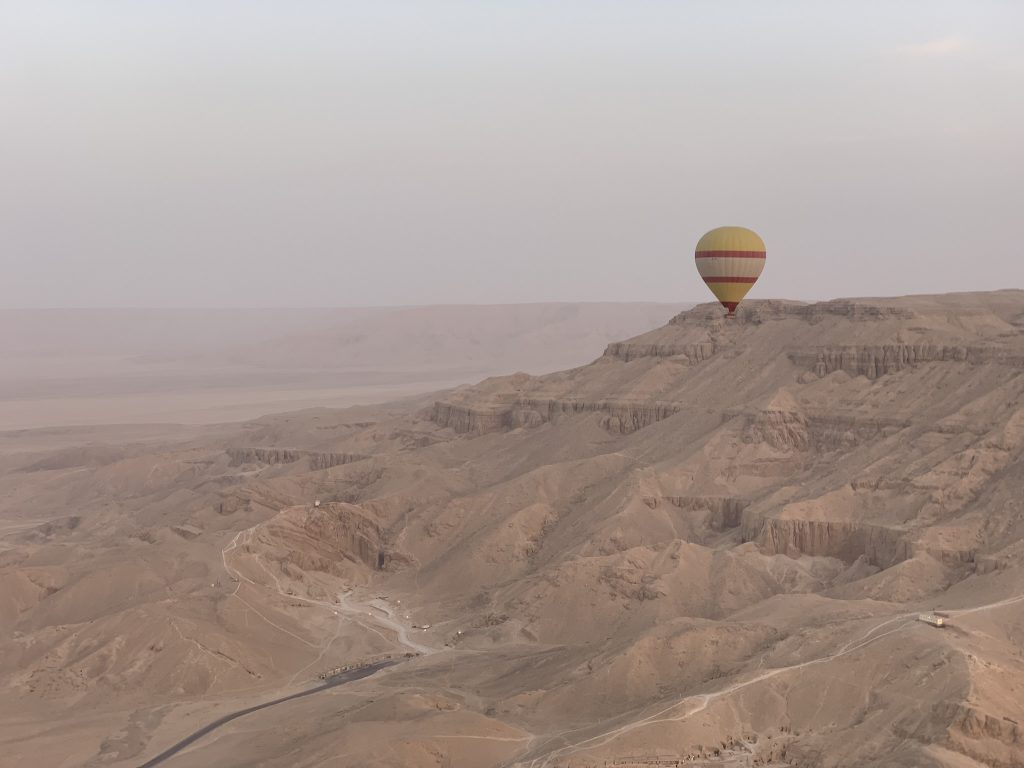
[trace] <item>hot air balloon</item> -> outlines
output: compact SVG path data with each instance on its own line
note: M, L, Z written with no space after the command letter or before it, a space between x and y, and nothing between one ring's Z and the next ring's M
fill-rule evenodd
M737 306L760 276L765 264L766 252L763 240L754 231L741 227L727 226L713 229L705 234L696 244L695 261L699 273L714 295L728 311L728 316L733 316Z

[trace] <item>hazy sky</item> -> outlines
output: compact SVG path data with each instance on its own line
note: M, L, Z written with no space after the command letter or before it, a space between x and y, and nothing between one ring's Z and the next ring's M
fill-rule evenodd
M1024 46L1024 1L854 1L514 0L317 2L185 0L0 0L0 306L297 306L592 300L680 301L710 298L693 267L693 246L705 229L739 223L760 231L768 246L767 270L750 296L805 298L1024 287Z

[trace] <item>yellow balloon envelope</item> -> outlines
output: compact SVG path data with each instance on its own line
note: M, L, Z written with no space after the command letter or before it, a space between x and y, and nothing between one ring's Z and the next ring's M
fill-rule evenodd
M696 247L695 259L698 272L715 296L728 311L728 315L733 315L737 307L761 274L765 264L766 252L763 240L754 231L741 227L726 226L711 230L700 239Z

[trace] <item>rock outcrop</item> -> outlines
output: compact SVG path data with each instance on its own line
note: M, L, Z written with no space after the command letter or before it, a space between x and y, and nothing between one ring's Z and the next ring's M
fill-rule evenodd
M803 413L791 410L765 409L747 417L742 433L742 439L748 443L766 443L775 449L804 451L811 445L812 439L808 419Z
M824 414L768 408L752 414L747 414L741 437L747 443L766 443L776 449L800 451L813 450L833 450L852 447L880 438L887 437L909 427L911 422L904 420L866 417L839 413Z
M484 434L505 431L512 428L511 415L512 409L499 407L486 408L441 401L436 401L430 416L430 420L442 427L450 428L458 434Z
M1024 366L1024 357L1013 354L994 346L973 346L918 344L893 344L889 345L874 345L827 347L791 351L788 356L794 364L821 377L840 370L854 376L862 375L871 380L920 364L935 362L951 362L969 364L995 363L1020 367Z
M742 514L750 502L743 499L732 497L693 496L669 496L664 498L675 507L681 510L689 512L703 512L706 516L703 523L711 529L719 532L740 526L742 522ZM652 504L645 499L649 506Z
M508 405L478 407L441 401L435 402L430 418L439 425L453 429L456 433L480 435L523 427L533 427L556 420L561 416L588 413L602 414L600 422L602 427L614 433L629 434L675 414L683 408L677 403L620 401L610 400L592 401L561 399L530 399L524 398Z
M297 462L304 459L308 459L308 467L313 470L320 470L351 463L369 458L364 455L349 453L319 452L280 448L251 448L237 449L233 448L227 450L233 466L237 466L249 463L258 463L270 465L288 464Z
M603 356L627 362L647 357L670 358L682 358L691 364L696 364L711 358L717 351L715 343L711 342L688 344L652 344L621 342L608 344Z
M968 704L947 702L935 706L936 719L949 720L948 747L995 768L1022 768L1024 764L1024 732L1019 723L1009 718L986 713Z
M342 566L345 560L357 562L371 569L380 569L385 559L385 551L381 526L371 515L356 505L341 503L329 503L319 507L294 507L283 511L275 518L264 524L261 535L282 560L289 562L306 571L322 571L338 575L344 573Z
M912 557L912 547L906 538L906 532L887 527L858 522L826 520L793 519L754 515L747 513L742 521L741 534L744 541L754 541L765 554L781 554L793 557L804 555L832 557L851 564L862 557L872 566L887 568Z
M768 299L743 302L733 318L724 321L723 311L718 304L706 303L678 314L670 320L670 324L685 325L695 322L723 321L737 325L758 324L772 320L798 319L810 322L816 322L831 317L855 321L879 321L889 319L909 320L917 316L913 310L905 307L872 303L868 301L843 299L807 304L793 301Z

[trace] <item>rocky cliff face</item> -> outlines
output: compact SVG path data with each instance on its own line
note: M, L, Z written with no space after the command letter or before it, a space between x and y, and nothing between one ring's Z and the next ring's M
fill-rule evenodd
M686 512L705 513L704 523L713 531L720 532L740 526L742 521L742 515L749 502L743 499L732 497L689 496L669 496L664 499L677 508ZM644 500L651 507L651 501Z
M943 702L935 708L937 718L950 722L948 734L948 746L954 750L995 768L1021 768L1024 764L1024 732L1019 723L1005 716L996 716L964 703Z
M747 417L742 433L742 440L751 443L765 443L777 449L803 451L811 445L812 437L808 419L803 413L784 410L766 409Z
M681 408L679 404L659 402L639 402L604 400L600 401L566 400L553 399L549 400L524 400L523 405L531 411L540 412L546 421L552 421L560 415L586 413L590 412L602 414L601 425L610 431L622 434L628 434L644 428L678 412Z
M872 380L922 363L947 362L978 365L988 363L1024 367L1024 357L990 346L957 346L925 344L889 344L834 347L826 347L793 351L789 353L789 357L795 365L813 372L820 377L841 370L853 376L864 376Z
M691 344L670 344L617 342L609 345L604 352L604 356L627 362L648 357L656 357L665 358L672 357L684 359L691 364L696 364L711 358L716 352L716 346L714 342L710 342Z
M474 434L479 435L512 429L511 408L499 408L477 407L441 401L436 401L434 405L430 417L432 421L442 427L450 428L458 434Z
M718 304L708 303L680 313L670 320L670 324L681 325L700 323L758 324L774 320L797 319L813 323L828 318L839 318L857 322L891 320L910 320L918 316L912 308L881 304L869 301L842 299L808 304L792 301L767 299L743 302L733 318L725 319L723 311Z
M288 464L307 459L309 468L313 470L320 470L342 465L366 459L365 455L349 453L319 452L281 448L233 448L227 450L232 466L238 466L248 463L258 463L270 465Z
M785 302L766 301L749 307L742 317L754 322L760 322L787 317L793 317L812 322L833 317L856 322L890 320L888 319L911 320L917 316L913 309L904 307L880 304L856 300L839 299L830 301L807 304L797 304Z
M803 555L832 557L851 564L863 557L871 565L886 569L912 556L912 547L905 538L906 533L896 529L859 522L795 519L785 519L749 514L742 520L741 533L744 541L754 541L765 554L780 554L796 557Z
M561 416L588 413L601 414L600 426L614 433L630 434L676 413L682 408L678 404L658 402L597 401L523 398L509 405L476 407L439 401L435 403L430 418L439 426L452 428L456 433L478 435L524 427L534 427L556 420Z
M354 562L373 570L382 568L386 557L381 526L371 515L356 505L341 503L330 503L317 507L295 507L285 510L264 525L260 533L269 548L277 551L281 560L290 563L306 571L321 571L337 575L346 575L345 561Z
M828 451L849 448L892 435L910 426L910 422L905 420L832 413L806 413L799 411L775 409L768 408L746 416L741 438L748 443L765 443L779 450L796 451L819 450Z

